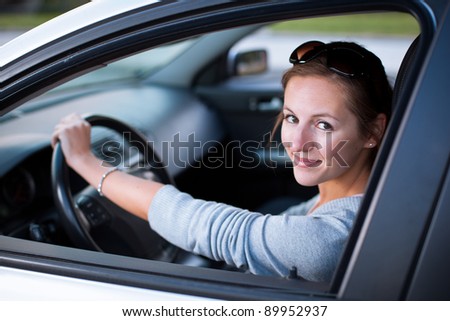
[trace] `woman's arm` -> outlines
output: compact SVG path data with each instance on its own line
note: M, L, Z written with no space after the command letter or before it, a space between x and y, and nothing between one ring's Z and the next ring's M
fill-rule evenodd
M90 147L90 124L83 119L79 115L73 114L62 119L60 123L56 125L52 138L52 147L59 141L68 165L73 169L92 186L96 189L104 174L110 169L104 165L101 161L92 154ZM155 194L164 185L157 182L136 177L120 171L114 171L105 178L102 185L102 194L119 206L131 213L143 219L147 220L148 209Z
M217 202L200 200L177 190L174 186L166 185L156 196L149 209L149 221L152 228L170 242L185 250L227 263L260 275L271 275L286 276L296 270L299 276L312 281L330 281L347 239L361 197L347 198L325 206L311 215L306 215L313 202L307 202L296 207L296 215L264 215Z

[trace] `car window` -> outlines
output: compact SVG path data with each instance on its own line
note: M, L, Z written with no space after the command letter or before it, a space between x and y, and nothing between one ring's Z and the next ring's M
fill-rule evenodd
M154 48L111 63L60 85L17 109L20 112L28 112L53 106L52 99L59 99L53 97L59 97L73 93L76 95L77 91L82 90L99 89L106 85L107 86L112 85L116 82L134 82L141 81L171 63L171 61L184 52L190 46L197 41L197 37Z
M95 84L112 82L122 80L131 80L142 79L163 68L195 42L197 38L194 38L158 47L129 57L112 63L100 69L77 78L53 90L55 91L71 89L75 87L81 87Z
M289 67L288 56L297 45L310 40L319 40L323 42L340 41L353 41L362 45L379 56L392 83L393 83L403 57L412 41L419 33L419 26L417 22L411 15L403 13L373 13L369 14L361 14L341 15L330 17L323 17L298 20L292 20L268 25L238 42L230 51L237 52L258 49L266 49L268 53L268 72L283 70Z

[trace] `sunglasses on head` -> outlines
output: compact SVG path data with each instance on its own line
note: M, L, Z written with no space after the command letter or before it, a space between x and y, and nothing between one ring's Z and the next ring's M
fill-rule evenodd
M326 60L326 64L329 69L338 74L349 78L366 77L368 76L367 66L367 62L363 54L351 48L342 45L338 43L325 44L319 41L309 41L297 47L290 55L289 62L293 64L304 64L309 62L320 56L324 56Z

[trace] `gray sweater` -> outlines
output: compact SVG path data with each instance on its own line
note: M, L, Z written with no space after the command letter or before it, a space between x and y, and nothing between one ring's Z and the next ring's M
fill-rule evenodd
M361 195L336 199L320 206L312 212L308 213L318 200L318 195L308 201L292 207L278 215L264 215L217 202L196 199L170 185L166 185L157 192L149 209L148 216L151 227L171 243L185 250L245 269L254 274L288 276L291 270L297 271L298 276L311 281L330 281L338 262L362 198Z

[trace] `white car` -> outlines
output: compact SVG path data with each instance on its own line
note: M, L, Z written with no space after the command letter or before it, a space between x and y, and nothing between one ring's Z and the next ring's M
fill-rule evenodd
M448 99L450 41L450 1L366 1L346 0L324 1L183 1L108 0L91 2L62 15L18 37L0 48L0 298L4 300L42 299L55 300L99 299L151 300L450 300L450 243L448 229L450 217L449 142L450 135ZM373 45L386 62L399 61L389 69L395 92L395 111L371 177L368 189L344 253L331 283L316 283L298 279L252 275L229 266L181 251L150 230L148 224L115 207L68 169L59 149L50 147L50 136L58 120L72 112L89 115L94 126L93 150L108 163L127 162L138 176L153 176L197 197L219 201L251 209L260 209L271 198L283 199L282 205L311 197L317 190L296 185L282 151L277 148L266 149L265 142L274 118L282 104L281 71L288 66L289 51L307 38L329 36L309 33L271 37L272 25L287 20L301 20L364 13L381 16L387 11L400 12L417 20L417 34L406 38L377 38L364 34L354 36L359 42ZM131 133L127 142L104 126L123 132ZM273 60L276 54L286 57L286 66ZM227 162L217 163L217 153L228 156ZM141 165L143 156L154 165L149 168ZM284 36L289 40L287 46L280 41ZM353 35L338 35L350 40Z

